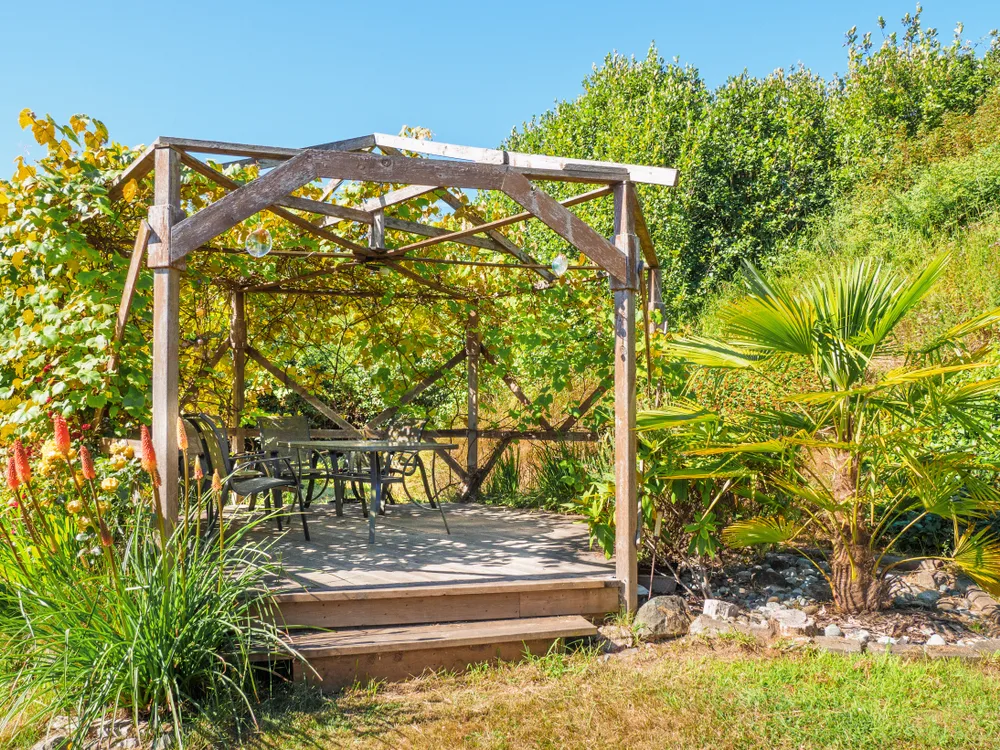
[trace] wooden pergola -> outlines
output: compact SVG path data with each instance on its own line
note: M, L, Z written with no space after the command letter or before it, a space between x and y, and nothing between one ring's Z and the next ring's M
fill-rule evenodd
M244 373L248 357L291 388L348 434L372 433L395 412L460 362L466 361L468 384L468 420L465 430L453 431L467 438L466 467L446 458L463 479L465 494L473 495L498 456L512 440L528 437L563 437L607 389L599 386L580 404L580 412L555 426L543 420L540 432L480 432L478 425L478 358L494 361L480 339L475 312L470 316L464 349L405 393L399 402L359 430L289 377L246 341L245 299L247 294L322 294L350 296L351 291L296 287L296 282L329 274L322 261L332 258L383 266L446 298L455 291L406 267L416 251L447 242L485 248L511 256L517 262L436 261L528 269L551 283L553 274L498 230L519 222L537 219L594 262L585 269L606 271L614 299L614 361L616 532L615 560L622 605L633 611L637 603L636 335L636 297L643 289L649 309L661 304L659 266L634 185L638 183L675 187L676 169L554 157L463 146L381 134L376 134L305 148L286 148L160 137L113 182L110 198L120 200L125 184L154 173L153 202L136 238L116 327L116 343L121 340L144 257L154 276L153 326L152 437L159 457L175 453L181 399L179 391L180 286L189 253L219 250L208 243L257 213L265 210L340 249L329 252L274 251L316 264L315 272L280 282L245 286L233 293L230 339L213 357L216 363L231 348L234 362L234 406L237 433L244 400ZM455 232L386 215L385 209L428 194L462 212L468 226ZM523 208L523 212L491 222L471 212L449 188L501 192ZM181 209L181 168L190 169L229 191L225 196L189 216ZM614 235L607 240L568 208L607 195L614 195ZM346 180L404 185L358 206L342 206L330 201L338 185ZM160 513L170 525L177 520L179 487L176 461L161 461ZM194 155L221 155L261 167L259 178L241 185ZM536 185L535 181L587 183L597 188L559 202ZM368 225L367 247L338 234L330 228L344 221ZM385 246L387 227L425 238L393 249ZM296 191L322 178L329 181L320 201L296 196ZM479 439L492 437L501 441L486 462L479 463ZM506 385L523 405L530 403L512 376L505 374Z

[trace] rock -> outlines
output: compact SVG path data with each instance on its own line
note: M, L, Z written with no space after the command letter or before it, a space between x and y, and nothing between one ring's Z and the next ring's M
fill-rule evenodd
M690 624L688 633L691 635L712 636L727 633L735 632L736 628L734 623L729 621L715 618L706 614L700 614Z
M950 658L973 659L978 659L982 658L983 654L975 649L968 647L951 646L947 645L941 646L935 646L927 645L924 650L926 655L930 658Z
M937 602L941 595L935 590L926 590L917 594L915 598L918 603L928 607L933 607Z
M983 639L972 642L969 647L983 654L991 654L1000 652L1000 639Z
M772 570L764 569L759 571L755 571L751 577L751 584L758 587L762 588L770 586L777 588L787 588L788 584L784 576Z
M32 746L31 750L67 750L70 746L68 738L62 735L53 735L38 742Z
M955 610L956 608L954 604L947 602L937 602L936 608L940 611L950 612Z
M676 591L677 585L676 581L672 577L666 576L653 576L651 591L653 595L665 595L672 594Z
M172 734L163 734L155 740L152 746L152 750L168 750L174 746L174 738Z
M898 656L909 658L924 658L925 654L924 649L921 645L904 643L901 642L887 647L887 652Z
M820 607L814 604L810 604L803 607L803 612L810 616L818 614Z
M779 597L775 596L771 596L767 598L766 603L770 604L774 603L775 604L779 603L780 601Z
M859 641L837 637L817 636L812 639L813 643L817 648L834 653L853 654L862 653L865 649L865 644Z
M616 625L604 625L598 628L598 634L596 638L596 644L603 653L616 653L635 646L635 633L629 628Z
M691 620L684 600L678 596L658 596L649 600L638 610L635 620L636 630L641 637L650 640L657 640L682 636L688 632Z
M847 638L852 640L856 640L863 643L867 643L871 638L870 632L864 629L860 629L853 632L846 636Z
M737 605L717 599L705 599L703 606L703 614L718 619L732 619L739 615L740 610Z
M881 636L876 640L877 644L885 646L891 645L895 645L898 643L898 639L887 636Z
M817 630L815 620L807 616L804 611L795 609L785 609L781 610L774 610L769 613L769 618L777 624L778 631L781 635L793 637L800 636L810 636L815 634Z
M824 636L828 638L839 638L843 637L843 631L838 625L831 623L826 626L824 630Z
M938 634L934 634L927 640L925 645L930 646L943 646L947 643L943 637Z
M128 737L114 743L111 747L111 750L139 750L141 747L141 742L136 738L132 737Z

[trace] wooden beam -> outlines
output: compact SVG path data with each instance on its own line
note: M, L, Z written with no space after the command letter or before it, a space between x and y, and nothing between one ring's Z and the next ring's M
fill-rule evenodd
M158 489L158 512L168 532L172 530L178 519L179 505L177 422L179 413L178 381L180 288L180 269L171 263L174 221L182 215L180 205L180 161L178 152L168 148L157 148L154 154L155 170L154 205L151 209L150 222L155 237L151 235L150 258L158 257L161 264L154 268L153 330L152 353L152 442L157 458L160 483Z
M233 362L234 372L232 405L235 452L243 452L245 448L245 437L242 426L242 418L245 406L245 380L247 333L245 296L244 292L237 290L232 293L231 301L230 344L233 354Z
M582 220L538 187L534 186L522 175L511 173L504 180L503 191L544 223L557 234L589 257L613 276L621 278L626 275L626 263L624 254Z
M276 205L267 206L265 209L306 231L346 249L356 252L365 252L361 246L280 207L280 203L310 211L314 205L324 210L338 208L331 205L285 195ZM254 183L241 184L231 179L204 163L182 152L181 159L185 165L219 185L235 192L243 189Z
M467 352L463 350L456 354L441 366L427 375L417 384L405 392L399 399L396 405L386 408L367 423L366 428L374 429L395 415L401 407L407 405L421 393L443 377L447 372L455 367L466 358Z
M311 406L336 424L343 430L353 436L362 436L361 432L330 407L310 393L300 384L293 379L286 373L268 360L257 350L248 344L246 348L247 353L252 360L256 362L284 385L298 394Z
M558 432L566 432L576 425L582 417L586 415L597 402L611 387L611 383L602 383L595 388L580 404L577 408L577 414L569 416L556 428Z
M564 433L554 431L485 429L479 431L479 439L490 440L497 440L509 437L513 440L583 442L595 442L600 438L597 433L589 431L571 431ZM452 439L465 437L466 430L462 429L442 429L440 430L425 430L424 436L431 438L445 438Z
M412 243L396 249L389 253L390 256L401 255L414 250L447 242L472 235L494 230L531 219L537 216L530 210L505 218L480 224L433 238ZM564 207L572 206L612 193L611 187L603 187L595 190L557 202Z
M479 387L479 358L481 350L481 338L479 330L479 317L477 309L472 309L469 314L466 331L466 343L465 347L467 368L467 430L466 471L468 476L463 484L460 501L469 502L476 500L478 495L477 475L479 468L479 435L478 431Z
M344 152L314 152L309 152L316 167L315 177L332 177L362 181L444 186L474 189L500 189L508 168L486 164L473 164L461 162Z
M142 220L136 236L124 285L122 297L117 315L113 343L113 351L107 368L109 372L113 372L117 367L118 355L118 346L123 339L126 325L129 316L144 258L150 239L152 230L147 220Z
M416 185L409 185L409 186L392 191L380 196L366 200L360 206L361 210L367 212L373 212L379 210L383 210L388 207L406 202L420 196L436 190L440 186Z
M339 223L344 220L367 224L373 223L371 214L349 207L293 196L286 196L277 204L280 206L330 217L338 221L325 221L318 226L322 228Z
M638 525L638 490L636 428L636 352L635 329L636 318L635 297L638 284L635 272L621 275L612 274L611 285L614 297L615 433L615 553L616 577L620 585L620 604L628 612L636 611L638 581L636 536ZM629 184L623 183L615 190L615 241L623 256L629 259L625 266L633 271L638 265L633 215L628 197Z
M509 445L514 441L514 437L503 437L498 442L484 464L467 481L469 488L468 493L474 497L478 497L482 487L498 460Z
M601 174L616 173L619 179L639 183L653 184L673 187L677 185L678 173L676 169L667 167L654 167L593 160L575 159L455 145L446 143L375 133L373 137L379 147L386 146L407 151L492 164L505 164L533 174L525 175L550 179L559 179L558 174L564 174L566 179L576 176L584 176L588 173Z
M661 315L661 322L658 324L653 324L653 329L664 333L668 332L669 324L667 317L667 307L663 301L662 292L662 268L653 268L648 270L647 287L648 292L647 307L647 315L652 315L655 311L659 311Z
M451 233L451 230L440 227L427 225L390 216L386 218L386 228L415 235L429 237L438 237ZM490 237L483 238L472 236L457 240L453 240L459 244L481 248L503 253L508 252L506 248Z
M659 268L659 264L648 228L646 223L637 191L633 188L628 190L628 198L634 222L635 230L643 256L646 267L651 269Z
M249 157L248 161L239 162L244 164L263 159L286 160L293 158L308 150L351 151L375 145L373 136L361 136L363 137L342 140L311 146L306 149L277 147L227 142L169 137L159 137L157 144L174 147L189 152Z

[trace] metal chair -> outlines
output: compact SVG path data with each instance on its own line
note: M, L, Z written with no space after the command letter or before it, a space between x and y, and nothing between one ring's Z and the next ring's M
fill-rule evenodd
M281 457L286 459L288 468L280 476L297 478L300 486L309 483L303 498L303 504L307 509L313 500L323 495L331 480L336 480L338 473L329 452L314 450L307 456L303 456L301 452L287 447L287 441L310 440L310 430L308 420L305 416L267 416L258 419L262 452L271 457Z
M270 506L269 498L273 499L275 508L280 510L283 506L281 497L284 492L292 492L297 500L305 538L309 542L310 537L300 484L295 476L288 459L281 456L268 456L262 453L231 454L227 437L206 414L187 417L194 426L204 449L204 473L210 476L214 471L218 471L223 480L223 492L233 491L239 497L251 497L251 510L256 494L264 494L266 508ZM212 522L214 509L209 507L209 526ZM277 515L278 530L282 530L281 516Z

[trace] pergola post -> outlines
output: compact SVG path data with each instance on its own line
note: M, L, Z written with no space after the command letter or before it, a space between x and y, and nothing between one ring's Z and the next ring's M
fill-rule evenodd
M466 478L462 493L462 501L469 502L476 500L479 493L479 439L478 420L480 339L478 310L474 309L469 312L466 333L467 394L467 429Z
M152 422L151 433L160 479L158 491L158 510L169 533L176 523L178 516L178 467L177 426L179 411L178 383L180 280L183 263L170 264L171 228L184 216L180 206L180 157L172 148L156 148L154 156L155 173L153 205L149 209L149 223L152 230L148 254L148 265L154 269L152 365Z
M245 406L245 379L247 336L245 310L245 292L237 290L232 293L231 301L230 344L233 354L234 375L233 384L233 398L232 405L234 438L233 436L234 452L243 452L245 435L242 426L242 417Z
M614 187L614 243L627 258L627 279L610 278L614 298L614 317L615 339L614 354L615 434L615 553L616 575L620 588L620 606L628 612L636 611L638 578L636 535L638 520L638 487L636 433L636 299L639 277L638 239L635 233L635 221L629 193L635 189L631 182L623 182Z

